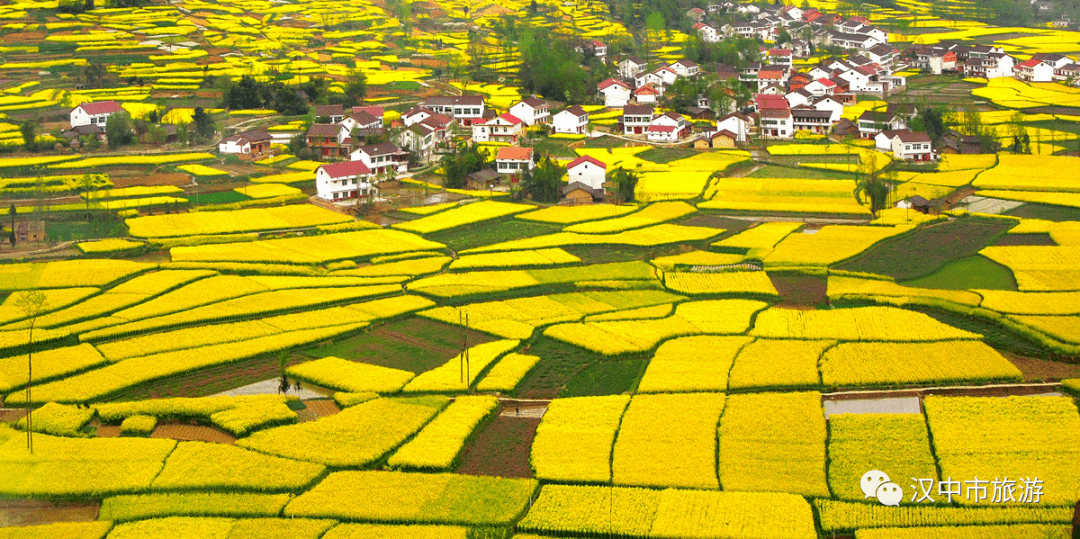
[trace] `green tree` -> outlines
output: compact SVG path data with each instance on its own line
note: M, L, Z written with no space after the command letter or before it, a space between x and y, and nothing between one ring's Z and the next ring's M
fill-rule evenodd
M131 120L128 113L122 111L110 115L107 121L105 131L107 138L109 149L116 149L131 144L134 139Z
M640 178L636 172L625 170L627 169L619 168L612 173L610 181L616 186L618 198L623 202L632 202L635 198L635 194L636 186Z
M20 293L14 304L23 314L28 327L28 341L27 345L28 363L28 378L25 390L27 415L26 414L27 436L27 444L30 454L33 454L32 397L32 356L34 344L33 335L37 318L48 309L46 294L36 290L28 290Z
M102 86L107 76L107 70L104 64L96 62L88 65L83 69L83 74L84 84L86 88L98 88Z
M652 46L650 39L650 34L654 32L658 34L666 29L665 19L662 14L656 11L652 11L646 18L644 27L645 31L644 33L647 58L648 62L648 56L651 52Z
M346 82L344 90L344 107L352 107L360 104L366 96L367 92L367 83L366 76L361 70L357 70L350 74Z
M9 239L12 246L14 248L16 244L15 223L15 218L17 214L17 208L13 202L9 207L8 211L10 218L11 222L11 226Z
M775 40L776 45L782 45L786 43L790 43L792 41L792 37L787 30L781 30L777 37L776 42Z
M561 199L562 178L566 173L566 169L550 158L550 156L546 156L536 167L522 177L522 188L535 202L556 203Z
M24 146L26 150L32 152L37 150L36 136L37 132L38 122L26 120L20 123L19 129L24 142Z
M201 107L196 107L192 116L196 134L200 139L208 139L213 137L216 132L216 126L212 117Z
M441 165L445 172L446 176L443 187L459 189L466 187L468 175L483 169L489 163L489 152L474 144L470 145L461 144L457 149L456 153L445 155L441 161Z
M90 201L92 197L92 193L96 187L95 181L92 175L88 173L84 173L78 180L78 187L81 194L85 200L86 208L86 219L89 224L91 219L90 210Z
M286 116L297 116L306 114L308 110L308 106L303 97L293 88L286 86L281 86L276 91L274 95L274 110Z

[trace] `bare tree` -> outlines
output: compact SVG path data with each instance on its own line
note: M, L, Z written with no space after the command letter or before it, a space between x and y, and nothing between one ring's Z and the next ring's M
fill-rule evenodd
M32 434L33 434L31 401L32 395L32 368L33 334L37 319L47 308L47 298L43 292L35 290L29 290L21 293L16 300L15 305L25 315L29 330L27 351L28 359L28 376L26 390L26 403L27 415L26 419L27 431L27 441L29 452L33 454Z

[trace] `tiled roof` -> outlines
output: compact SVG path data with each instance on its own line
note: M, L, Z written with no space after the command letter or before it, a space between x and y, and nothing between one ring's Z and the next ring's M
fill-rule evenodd
M341 163L322 165L320 168L325 171L328 176L332 178L353 177L360 175L365 175L371 173L370 169L360 161L351 161Z
M533 148L507 147L500 147L496 156L496 160L527 160L532 159L533 152Z
M566 167L568 170L573 168L583 163L590 163L595 165L602 169L606 169L606 164L590 156L581 156L575 159L569 163Z
M123 109L118 102L111 100L102 101L89 103L82 103L77 108L81 108L89 115L109 114L119 112L123 110Z

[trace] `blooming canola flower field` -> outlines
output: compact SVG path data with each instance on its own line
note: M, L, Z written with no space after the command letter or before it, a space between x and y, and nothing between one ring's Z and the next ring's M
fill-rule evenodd
M752 150L631 146L614 137L526 135L533 145L637 174L631 202L552 206L493 190L441 189L434 166L384 181L371 206L308 202L321 161L299 145L306 120L259 107L225 110L220 89L247 76L303 92L314 86L340 97L356 72L367 79L366 105L384 106L389 128L420 98L475 93L500 114L529 94L519 76L523 55L512 37L526 24L623 53L645 37L650 61L678 61L700 44L686 23L665 20L665 30L637 30L621 4L552 1L196 0L63 12L68 3L30 0L0 6L0 112L0 148L16 150L23 142L18 123L43 110L54 120L82 102L115 101L141 123L186 127L207 111L223 136L251 128L272 133L275 157L226 157L205 139L183 151L101 152L89 139L49 154L62 139L39 133L45 151L0 157L0 197L16 201L19 223L38 218L37 192L61 197L41 222L57 244L38 252L0 246L0 493L0 538L129 539L149 538L472 539L717 539L1066 538L1080 495L1080 218L1080 178L1076 172L1080 94L1061 85L994 79L963 87L962 95L979 101L982 135L1006 145L998 154L949 155L931 165L902 163L868 145L809 136ZM953 39L983 39L1019 56L1080 52L1080 33L1050 28L1002 28L942 18L941 10L978 16L978 2L899 0L886 6L811 0L806 5L825 11L857 9L872 23L906 30L893 43L931 44ZM1009 207L1001 216L953 209L926 214L893 205L914 193L938 200L959 192ZM903 495L893 507L862 483L873 469L889 476ZM587 104L594 128L617 128L620 112ZM867 176L888 181L887 210L872 203ZM84 80L105 57L110 89ZM860 97L844 118L889 105ZM1031 154L1009 151L1014 135L1031 140ZM65 221L86 212L90 237ZM957 128L970 113L953 110L942 121ZM0 237L23 233L1 218ZM88 510L68 523L68 506Z

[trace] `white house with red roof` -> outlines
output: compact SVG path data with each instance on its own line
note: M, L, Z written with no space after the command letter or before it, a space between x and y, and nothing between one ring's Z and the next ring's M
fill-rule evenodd
M118 102L111 100L88 103L82 103L70 111L69 115L71 128L88 125L94 125L104 128L107 122L108 117L115 113L121 112L124 110Z
M547 124L551 118L549 103L535 96L529 96L509 108L508 112L520 119L528 126L532 126L540 124Z
M316 180L317 196L325 200L334 201L356 198L359 190L359 196L365 196L371 193L374 189L371 182L372 172L362 161L351 161L341 163L321 165L316 171Z
M667 68L677 73L675 74L682 77L689 77L696 76L700 70L699 64L688 59L683 59L674 63Z
M503 147L498 150L495 161L496 165L496 171L501 174L517 175L520 171L535 169L535 163L533 159L533 148L507 147Z
M650 85L643 86L634 90L633 95L637 103L642 104L655 104L658 98L662 93L654 84L648 84Z
M705 23L700 22L693 25L692 28L696 31L703 42L710 43L718 42L720 39L720 32L714 27Z
M1037 59L1033 58L1020 64L1017 68L1017 78L1025 82L1053 82L1054 69L1052 65Z
M668 112L652 119L649 126L646 130L646 138L651 142L675 142L689 135L691 131L691 126L682 115L672 112Z
M582 107L578 105L574 105L554 115L552 125L554 133L561 134L586 134L588 130L589 116L588 112Z
M606 176L606 164L590 156L581 156L570 162L567 166L568 183L579 182L594 190L602 189Z
M515 145L524 134L526 125L523 120L510 113L504 113L483 123L474 123L472 126L473 142L502 142Z
M894 135L892 142L892 150L895 158L908 161L929 161L933 159L933 152L931 140L929 136L926 132L918 132L902 131Z
M822 96L831 95L835 92L837 85L829 79L819 78L819 79L812 81L804 86L803 89L815 96Z
M382 174L390 172L406 172L408 168L408 152L401 150L393 143L379 143L381 144L364 145L360 146L350 154L350 160L363 162L374 175Z
M623 107L630 101L632 90L630 86L624 82L613 78L610 78L598 84L598 93L604 98L605 106L609 108L619 108Z
M621 119L621 123L623 127L623 134L627 135L634 134L645 134L653 119L655 111L653 105L629 105L623 108L623 115Z
M774 65L779 65L788 67L792 66L793 59L792 49L787 49L773 48L768 51L769 62Z

